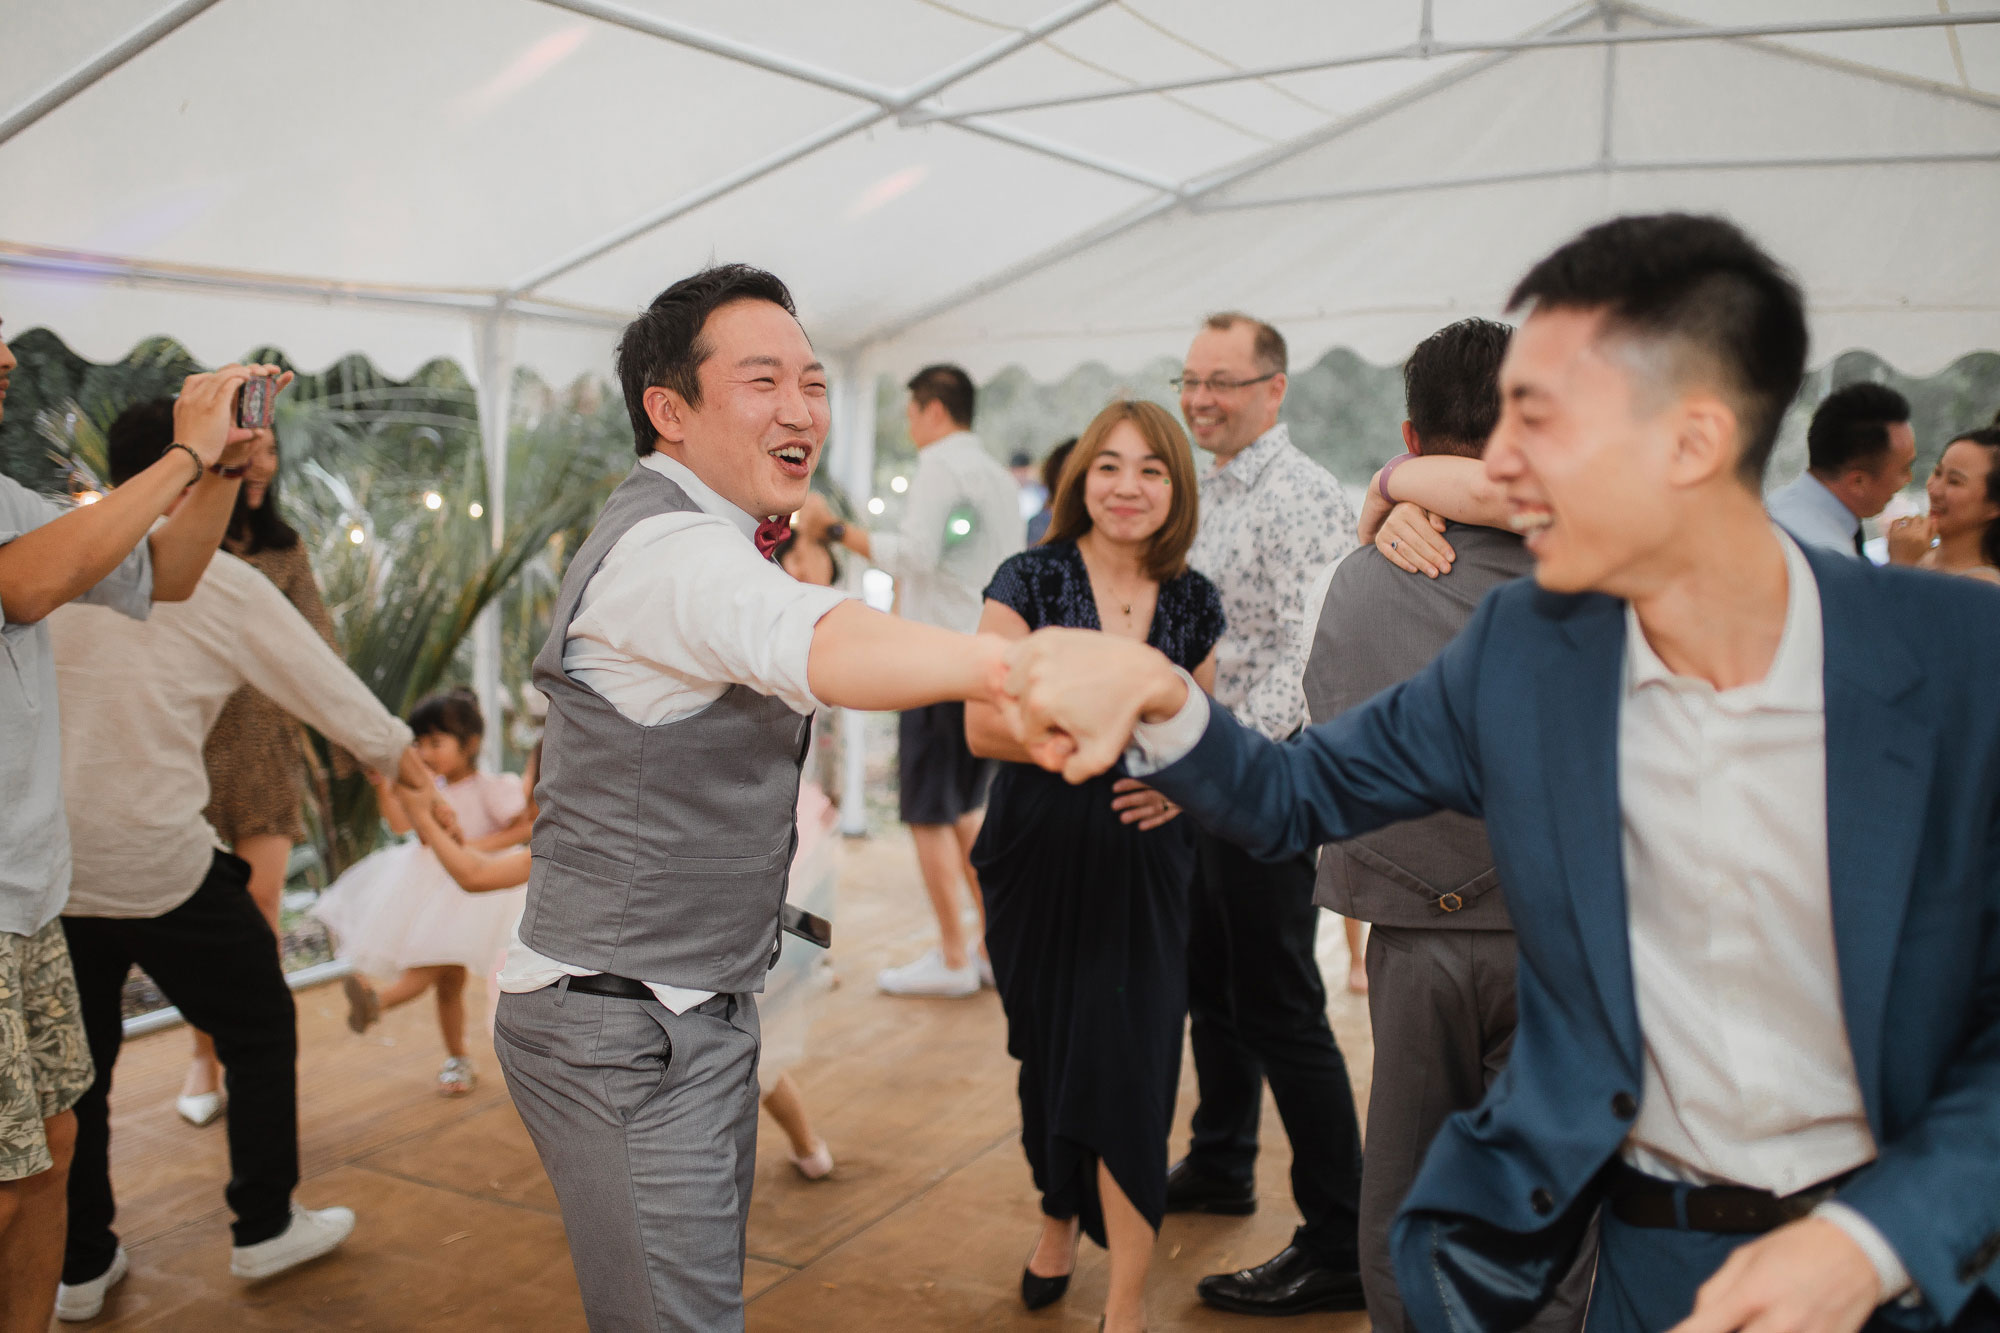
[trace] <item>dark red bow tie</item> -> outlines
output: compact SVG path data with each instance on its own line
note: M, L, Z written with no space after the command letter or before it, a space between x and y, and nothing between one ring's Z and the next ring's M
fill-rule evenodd
M768 559L775 548L786 540L791 534L791 522L789 516L765 520L759 524L754 535L754 541L761 556Z

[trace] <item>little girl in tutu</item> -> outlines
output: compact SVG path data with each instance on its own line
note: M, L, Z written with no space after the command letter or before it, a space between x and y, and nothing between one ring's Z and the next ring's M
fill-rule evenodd
M446 1057L438 1077L439 1092L450 1097L470 1093L477 1079L465 1042L464 990L469 971L490 977L496 970L522 911L524 890L469 893L459 887L432 851L413 839L376 852L352 866L322 896L311 912L334 934L338 955L356 969L345 981L351 1030L362 1033L385 1011L433 990ZM470 693L453 691L424 699L408 718L418 751L439 779L466 846L491 851L525 842L533 826L520 777L479 773L476 768L485 722ZM409 833L411 824L392 787L382 780L375 784L385 818L397 833ZM366 979L372 976L395 978L379 991Z

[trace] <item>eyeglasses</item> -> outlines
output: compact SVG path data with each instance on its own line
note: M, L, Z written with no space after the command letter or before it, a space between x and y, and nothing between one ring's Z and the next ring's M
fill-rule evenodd
M1223 395L1274 379L1280 372L1272 372L1252 379L1236 380L1220 376L1212 376L1207 379L1184 375L1176 377L1169 382L1178 393L1195 393L1206 387L1212 394Z

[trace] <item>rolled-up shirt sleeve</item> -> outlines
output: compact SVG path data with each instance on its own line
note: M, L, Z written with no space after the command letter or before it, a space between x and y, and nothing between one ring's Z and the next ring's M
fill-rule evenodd
M109 573L76 600L109 607L135 619L146 619L152 604L152 568L149 543L143 540ZM19 485L10 478L0 477L0 546L61 517L68 511L54 502ZM0 604L0 627L6 627L4 606Z
M799 582L761 555L724 519L704 514L676 513L654 517L634 526L614 547L590 582L585 609L571 624L573 650L580 634L644 669L675 678L696 689L722 682L740 684L778 699L802 714L822 707L807 681L812 634L820 619L851 596L843 590Z

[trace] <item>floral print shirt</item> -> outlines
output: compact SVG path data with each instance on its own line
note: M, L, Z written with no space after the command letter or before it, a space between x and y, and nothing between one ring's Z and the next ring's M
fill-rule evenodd
M1241 721L1273 739L1282 739L1307 722L1303 684L1307 590L1324 567L1357 546L1355 517L1338 479L1291 444L1287 426L1281 422L1226 464L1212 468L1200 478L1201 526L1188 561L1219 587L1228 626L1218 646L1215 697Z

